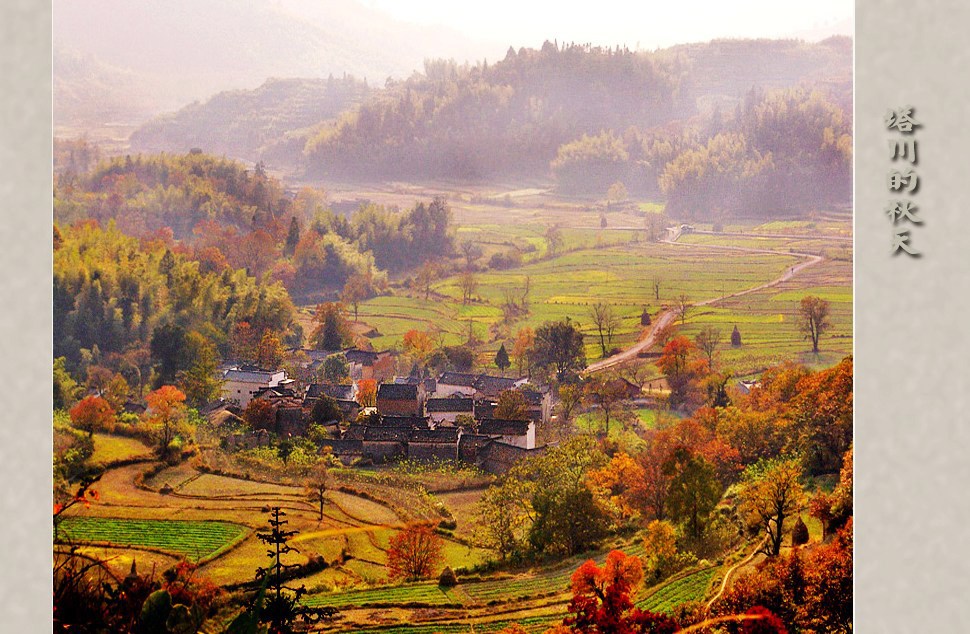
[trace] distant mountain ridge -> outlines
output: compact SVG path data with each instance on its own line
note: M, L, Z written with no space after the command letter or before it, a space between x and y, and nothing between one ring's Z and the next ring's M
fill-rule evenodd
M64 54L55 60L55 119L66 125L92 126L106 121L96 113L101 103L116 104L110 116L128 121L140 121L229 89L253 89L272 77L341 77L346 73L380 86L389 77L405 77L420 66L424 58L435 56L478 59L488 50L483 45L448 29L419 26L397 21L358 2L302 2L298 0L164 0L129 1L125 0L54 0L53 35L56 48ZM80 72L71 59L85 58L90 66L116 69L117 73L103 73L99 91L89 94L83 88L97 72ZM132 93L132 79L141 85Z
M184 151L198 147L215 154L223 154L252 162L265 161L278 166L302 165L302 151L309 128L334 117L359 102L372 92L366 84L350 76L336 78L332 76L327 79L271 79L255 90L238 90L222 92L203 103L193 103L172 114L159 116L137 129L130 137L131 150L135 152Z

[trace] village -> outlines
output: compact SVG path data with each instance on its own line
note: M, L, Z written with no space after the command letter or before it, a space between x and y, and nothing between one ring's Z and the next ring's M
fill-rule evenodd
M212 421L245 422L246 411L263 410L266 423L252 430L228 432L221 438L227 451L274 444L274 439L304 437L315 422L326 430L328 437L320 441L321 450L328 451L346 465L379 464L402 459L425 461L460 461L494 474L504 473L519 459L542 452L546 443L537 443L537 430L548 428L553 416L554 397L549 385L533 386L527 377L506 377L487 374L445 371L436 377L394 375L394 352L378 352L349 348L338 353L347 363L350 375L340 384L310 382L303 385L282 370L270 370L249 365L228 364L222 371L222 397L201 411ZM312 371L333 354L305 349L308 369ZM358 387L363 381L373 381L377 387L373 405L361 406L365 400ZM500 401L506 393L518 404L511 419L500 409ZM329 408L317 407L322 399L328 400ZM263 401L262 407L252 407L252 401Z

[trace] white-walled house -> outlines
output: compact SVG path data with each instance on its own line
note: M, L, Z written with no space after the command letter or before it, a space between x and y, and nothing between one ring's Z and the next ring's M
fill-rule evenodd
M243 366L238 368L230 368L224 371L223 376L224 383L222 390L222 395L225 400L236 402L240 407L245 408L251 400L255 392L261 389L285 386L293 383L293 379L287 379L285 370L267 370L249 366Z
M527 450L535 449L536 444L536 427L535 422L530 420L515 421L495 419L484 419L479 422L477 431L479 435L487 436L504 443Z

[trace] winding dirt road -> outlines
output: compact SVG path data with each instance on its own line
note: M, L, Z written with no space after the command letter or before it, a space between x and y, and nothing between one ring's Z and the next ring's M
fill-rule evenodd
M678 229L671 232L671 237L660 242L685 248L717 249L750 253L779 255L801 257L803 261L788 269L779 277L766 283L743 290L694 303L694 306L712 305L718 302L756 292L778 285L791 279L800 272L825 260L819 255L805 253L720 245L685 244L677 242L682 232ZM658 314L652 323L649 331L636 344L617 354L588 365L583 373L588 374L619 366L636 359L639 353L652 347L656 342L656 334L675 319L676 315L673 310L669 309Z

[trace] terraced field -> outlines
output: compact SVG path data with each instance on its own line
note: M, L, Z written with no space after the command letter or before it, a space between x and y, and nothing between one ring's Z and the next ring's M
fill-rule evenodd
M59 533L63 539L85 543L99 543L156 549L186 557L189 561L198 561L210 558L241 540L249 533L249 528L228 522L210 521L148 520L84 517L68 517L60 524Z
M713 567L702 570L667 583L636 603L639 608L654 612L671 613L676 606L689 601L702 601L706 595L717 569Z

